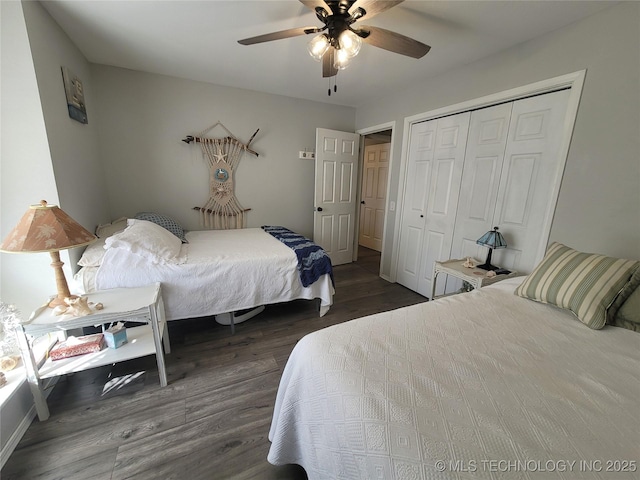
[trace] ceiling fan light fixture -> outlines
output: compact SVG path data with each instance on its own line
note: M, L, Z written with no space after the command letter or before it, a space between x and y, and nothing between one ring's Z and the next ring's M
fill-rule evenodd
M353 56L349 55L344 49L335 50L334 61L334 67L339 70L343 70L348 67Z
M362 44L362 40L357 34L352 31L347 29L342 32L339 37L340 51L344 51L350 58L356 56L359 52L361 48Z
M310 56L317 61L321 61L324 55L329 48L330 44L328 37L324 34L320 34L312 39L308 44L308 49Z

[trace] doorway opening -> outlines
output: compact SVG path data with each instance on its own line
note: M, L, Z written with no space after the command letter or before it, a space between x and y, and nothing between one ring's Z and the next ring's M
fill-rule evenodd
M364 134L361 145L361 162L358 197L360 201L358 216L357 246L356 261L360 264L366 265L367 269L379 275L381 267L381 256L383 248L383 243L390 165L392 129L387 129L381 131Z

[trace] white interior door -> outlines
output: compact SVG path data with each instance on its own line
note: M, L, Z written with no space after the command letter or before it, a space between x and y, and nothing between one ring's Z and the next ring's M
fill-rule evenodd
M389 161L390 143L366 146L364 150L364 159L362 177L362 190L359 222L360 220L359 245L381 252L382 242L384 222L387 183L389 167Z
M401 222L399 254L396 278L397 282L417 292L419 271L425 224L425 214L428 190L431 179L432 162L434 157L436 139L437 119L412 125L409 139L408 160Z
M542 237L545 222L550 220L549 215L557 199L552 197L556 181L560 181L561 175L558 171L561 167L560 150L563 138L563 127L570 91L565 90L520 100L514 102L495 212L492 223L499 227L507 243L507 248L494 251L492 264L525 273L530 273L539 261L539 244L548 240Z
M476 244L476 240L493 227L493 220L503 164L513 103L508 103L482 109L472 112L459 200L451 254L451 258L461 258L472 257L484 261L488 250ZM447 282L447 291L457 291L461 286L461 280L444 276Z
M425 231L422 249L423 253L417 292L425 296L430 296L432 289L433 266L435 262L449 259L451 250L462 175L464 163L470 117L470 111L438 119L435 155L425 219ZM436 286L436 294L441 294L440 287Z
M315 191L314 224L314 242L318 243L327 253L331 259L333 266L352 262L355 234L355 225L359 139L359 134L318 128L316 132Z
M397 282L425 296L430 295L433 265L436 260L445 260L449 258L453 234L469 124L470 112L458 114L413 125L410 136L407 178L402 214Z

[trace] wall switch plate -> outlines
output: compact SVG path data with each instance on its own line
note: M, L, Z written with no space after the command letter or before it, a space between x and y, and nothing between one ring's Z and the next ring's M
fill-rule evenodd
M307 151L299 151L299 159L315 159L315 152Z

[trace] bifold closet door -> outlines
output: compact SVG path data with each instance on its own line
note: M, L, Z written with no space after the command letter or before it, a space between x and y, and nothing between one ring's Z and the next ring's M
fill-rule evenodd
M493 227L493 221L500 182L509 130L513 102L473 111L471 117L456 220L450 258L461 258L472 257L482 260L486 259L487 249L476 244L476 240ZM442 274L438 279L437 294L457 291L463 284L459 280Z
M558 188L562 177L560 151L562 145L567 106L571 90L563 90L514 102L499 189L493 221L494 226L499 226L508 244L506 249L496 250L494 257L497 265L503 265L510 269L529 274L541 259L539 255L541 242L547 243L547 238L542 237L545 231L544 225L551 222L557 199L553 194L557 182Z
M402 214L397 282L425 296L430 295L434 260L444 259L450 252L453 234L469 124L470 112L458 114L412 125L408 157L407 175Z
M476 245L476 239L497 225L507 242L507 249L494 250L492 264L528 274L538 261L537 255L544 230L543 226L551 206L553 189L558 174L559 156L569 91L562 90L472 112L469 138L466 153L451 258L474 257L484 262L488 249ZM459 282L447 286L447 290L459 287Z

